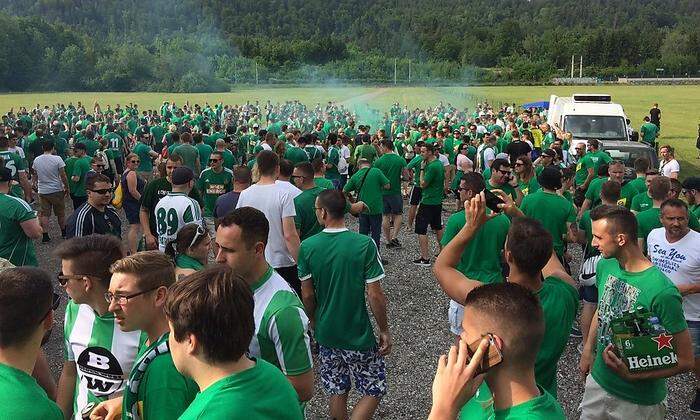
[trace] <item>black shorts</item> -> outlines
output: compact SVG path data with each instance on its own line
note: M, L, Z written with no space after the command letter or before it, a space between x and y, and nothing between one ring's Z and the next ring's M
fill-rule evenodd
M403 200L401 194L394 195L389 195L383 196L383 215L398 215L402 214L403 208Z
M579 208L580 208L585 200L585 195L586 191L579 187L575 189L574 198L573 200L575 205Z
M435 232L442 230L442 222L441 218L442 212L442 204L433 205L419 204L415 225L415 233L421 235L427 234L428 225Z
M410 205L415 206L419 205L422 198L422 191L421 187L414 185L411 191L409 201Z
M590 286L579 286L579 299L587 303L592 304L598 304L598 290L595 284Z

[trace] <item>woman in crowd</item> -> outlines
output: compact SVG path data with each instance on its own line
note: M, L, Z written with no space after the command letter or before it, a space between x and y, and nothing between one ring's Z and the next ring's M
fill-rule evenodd
M537 179L532 160L528 156L524 155L517 159L514 165L514 170L518 184L524 195L527 195L541 189Z
M132 255L138 251L138 243L140 236L140 222L139 215L141 194L143 193L146 183L144 179L138 175L137 171L140 161L139 156L131 152L126 158L126 169L120 179L123 196L123 206L129 226L129 230L127 235L129 251Z
M206 229L202 226L196 223L190 223L183 227L178 233L175 240L169 242L166 246L165 253L172 258L176 266L176 279L179 279L202 269L207 264L211 241L211 239Z

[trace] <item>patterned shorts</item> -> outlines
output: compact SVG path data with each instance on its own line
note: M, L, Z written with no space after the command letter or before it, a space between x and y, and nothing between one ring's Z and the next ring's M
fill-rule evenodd
M348 393L351 388L351 373L354 380L355 387L361 394L380 398L386 394L387 387L386 380L386 369L384 357L379 355L376 347L366 351L345 350L325 347L319 344L319 354L321 383L326 391L335 395Z

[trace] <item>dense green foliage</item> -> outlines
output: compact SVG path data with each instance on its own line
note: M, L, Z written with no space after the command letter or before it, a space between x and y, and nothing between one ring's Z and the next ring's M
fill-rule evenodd
M231 82L267 82L336 81L387 82L393 80L395 58L399 81L407 81L410 60L411 82L451 81L526 82L546 81L553 76L567 76L571 55L583 56L587 76L655 75L658 67L667 75L700 75L700 11L695 0L632 0L625 2L610 0L415 0L411 2L392 0L183 0L179 1L93 0L4 0L0 21L0 89L17 91L43 89L189 91L225 90Z

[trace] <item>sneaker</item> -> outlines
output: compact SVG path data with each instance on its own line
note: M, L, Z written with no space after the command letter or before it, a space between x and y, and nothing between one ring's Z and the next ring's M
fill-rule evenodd
M428 259L419 258L412 261L414 265L428 267L431 265L429 259Z
M397 248L401 248L402 246L398 239L394 238L391 242L392 242L394 247Z
M582 333L579 328L575 327L572 327L570 334L571 337L578 338L582 338Z
M50 238L48 233L43 233L42 236L42 243L45 243L50 242Z
M696 389L696 392L695 397L689 408L691 412L696 414L700 414L700 389Z

